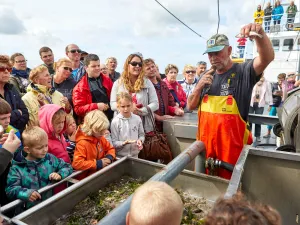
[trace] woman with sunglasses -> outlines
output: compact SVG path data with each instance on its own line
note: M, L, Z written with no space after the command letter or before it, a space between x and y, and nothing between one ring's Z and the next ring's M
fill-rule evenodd
M157 111L159 107L157 95L154 87L151 81L144 77L143 60L138 54L132 54L127 57L125 62L121 76L113 85L110 102L112 111L117 111L117 105L116 101L118 93L125 92L132 94L133 104L133 113L137 115L142 116L144 121L144 129L146 134L154 130L150 115L149 117L147 106L152 112Z
M41 65L31 70L29 77L31 82L27 89L27 92L22 98L28 110L29 114L29 120L28 125L37 126L39 125L38 116L39 108L46 104L55 104L65 108L66 112L69 113L71 112L71 107L68 100L59 92L55 90L52 86L52 79L50 75L47 66Z
M188 65L190 64L186 65L185 66L183 71L184 79L180 81L178 81L181 85L182 86L187 98L193 91L197 83L196 72L196 68L192 65Z
M72 78L71 74L73 70L72 69L72 64L70 60L66 58L63 58L57 61L55 65L55 74L53 75L52 82L52 87L54 88L61 93L67 98L70 103L72 102L72 91L76 84L76 81Z
M30 68L27 67L27 61L23 55L24 54L18 53L14 53L10 58L11 63L13 64L13 68L11 73L10 82L14 86L21 96L22 96L27 93L26 89L30 82L29 83L28 77L29 79Z
M0 98L2 98L6 100L9 104L11 106L12 110L10 118L10 125L11 125L17 129L22 133L28 121L29 117L28 111L26 107L19 94L12 84L9 83L10 75L12 71L12 67L8 56L0 55Z
M165 70L166 77L163 81L166 83L170 91L173 96L177 106L182 108L183 110L186 106L187 100L186 94L183 89L180 83L178 81L177 83L178 68L176 65L172 64L168 64Z

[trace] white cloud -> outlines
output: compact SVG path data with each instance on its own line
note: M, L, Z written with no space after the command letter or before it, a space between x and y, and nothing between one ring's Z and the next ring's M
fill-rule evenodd
M18 18L15 13L11 8L7 8L5 7L1 9L0 10L0 34L14 35L23 33L26 30L24 26L23 21Z
M206 41L190 31L169 14L153 0L142 0L138 1L128 0L90 0L86 1L78 0L53 0L49 1L29 0L24 1L14 0L0 0L0 45L1 53L10 54L17 52L24 53L31 67L41 63L38 53L39 48L45 45L53 49L56 60L65 56L64 50L65 46L71 43L77 44L85 51L98 54L103 62L109 56L117 57L119 64L118 69L122 70L124 61L130 53L140 51L146 57L154 58L163 71L168 62L177 64L180 70L187 64L194 64L200 60L208 61L206 55L202 55L205 48ZM217 1L213 0L161 0L161 3L198 33L208 38L216 32L217 24ZM234 36L238 33L241 25L252 21L254 7L253 0L220 0L220 9L221 19L220 32L227 34L233 44L235 41ZM3 14L1 10L3 6L10 14L5 18L14 18L10 24L14 22L17 26L8 26L3 28ZM6 35L13 32L18 35Z

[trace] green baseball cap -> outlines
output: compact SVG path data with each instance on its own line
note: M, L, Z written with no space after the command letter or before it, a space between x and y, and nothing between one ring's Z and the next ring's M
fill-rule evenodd
M223 34L215 34L217 35L213 35L207 42L207 48L204 54L212 52L218 52L222 50L225 46L229 46L229 41L227 36Z

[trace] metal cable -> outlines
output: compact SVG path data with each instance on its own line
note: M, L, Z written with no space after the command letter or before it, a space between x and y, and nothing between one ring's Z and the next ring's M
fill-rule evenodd
M186 27L198 36L206 40L208 39L205 38L201 35L191 28L177 17L164 6L157 0L154 0L163 8L170 14L175 18Z

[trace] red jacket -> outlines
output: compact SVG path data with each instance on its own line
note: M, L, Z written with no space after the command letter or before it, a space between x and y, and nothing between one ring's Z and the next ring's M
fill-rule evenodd
M72 97L73 105L75 113L80 117L84 117L86 113L87 113L96 109L98 109L97 103L92 103L92 94L91 94L89 86L87 73L86 73L77 84L74 88L73 90ZM113 84L111 80L107 77L101 73L100 75L102 79L103 83L102 84L105 88L107 91L107 95L110 100L110 96Z
M167 78L166 77L163 81L166 83L170 91L174 98L175 102L176 102L180 105L178 106L184 108L186 107L187 99L186 94L183 89L182 87L177 81L173 83L172 84L168 82Z
M68 153L66 149L68 145L64 137L63 133L65 132L66 128L66 123L65 121L64 128L60 133L60 139L57 138L54 133L54 129L52 124L52 120L53 116L58 110L63 109L63 108L55 104L46 104L40 108L38 114L40 127L47 133L48 137L48 152L59 158L63 159L66 163L71 163Z

